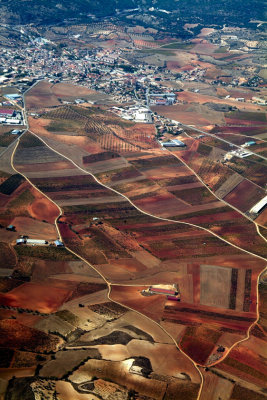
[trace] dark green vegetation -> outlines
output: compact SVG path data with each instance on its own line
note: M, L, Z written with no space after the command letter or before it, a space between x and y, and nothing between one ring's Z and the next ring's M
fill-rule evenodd
M64 261L68 261L77 260L77 257L75 256L66 249L64 248L57 248L53 246L29 246L19 245L14 247L14 248L19 256L31 257L40 258L44 260Z
M27 189L18 196L11 201L9 203L9 209L12 209L24 206L26 206L32 203L35 198L29 189Z
M24 24L31 23L48 25L57 23L68 22L78 23L83 22L89 23L92 15L98 18L105 17L117 17L121 20L124 21L128 15L139 16L147 14L148 18L137 22L146 25L155 25L167 28L172 31L178 36L189 37L193 35L182 29L183 22L199 23L199 27L193 28L196 34L201 28L201 25L212 25L223 26L223 24L238 26L248 26L252 27L257 25L249 24L250 20L264 19L262 11L264 8L264 0L222 0L215 2L211 0L180 0L178 3L171 0L119 0L77 0L73 1L67 0L32 0L24 1L21 8L21 0L2 0L0 7L0 23ZM170 10L170 14L160 12L158 9ZM155 9L152 13L148 10L152 5ZM127 10L135 8L140 8L132 12Z
M24 180L24 178L19 174L15 174L11 176L0 185L0 193L7 195L9 195L13 193L20 185Z
M4 134L0 136L0 147L6 147L10 145L13 141L15 139L14 135L9 134L11 133L4 133Z
M35 136L29 133L27 133L23 135L20 140L20 145L22 148L26 148L35 147L44 146L44 143L39 139Z

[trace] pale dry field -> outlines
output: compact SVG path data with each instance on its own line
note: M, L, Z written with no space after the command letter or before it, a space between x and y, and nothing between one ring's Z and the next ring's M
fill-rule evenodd
M231 269L217 266L213 265L200 265L200 276L201 288L200 303L203 305L213 306L221 308L229 308L229 302L231 282Z

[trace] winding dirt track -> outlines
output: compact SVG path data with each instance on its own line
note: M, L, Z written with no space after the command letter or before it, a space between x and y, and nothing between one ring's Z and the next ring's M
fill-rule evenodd
M263 225L257 223L240 210L234 206L227 202L223 199L222 198L217 196L205 183L202 179L186 162L176 154L167 149L168 152L176 158L183 163L183 165L187 167L208 190L211 194L226 205L230 207L236 211L241 214L247 219L255 225L255 226L257 230L257 226L261 226L261 227L266 229L267 228ZM188 136L192 138L192 137L187 134ZM261 234L259 235L262 237L263 237ZM261 187L258 188L262 189Z
M136 209L140 212L151 217L164 221L182 224L190 226L207 231L209 233L230 245L253 256L265 260L267 259L239 247L229 242L210 230L190 223L177 221L171 219L159 217L144 211L137 206L126 196L112 188L102 183L91 173L83 169L68 157L54 149L49 145L40 137L33 132L29 131L31 133L44 143L49 149L63 157L74 165L78 169L94 178L97 183L106 188L121 196L131 204ZM184 352L171 334L166 331L160 324L136 310L130 307L113 300L111 297L112 286L101 272L100 272L90 263L85 259L67 247L66 247L68 251L75 255L98 273L107 285L108 289L108 297L111 301L139 314L148 319L157 325L171 338L175 345L182 354L190 360L198 372L200 377L200 386L197 398L196 400L201 400L204 378L200 369L204 365L199 365ZM55 220L55 224L59 237L63 242L58 226L58 219L62 216L63 212L59 205L42 192L22 173L14 167L14 156L20 141L18 139L11 156L11 164L15 171L20 174L37 190L50 201L55 204L59 211L59 213ZM237 345L249 339L251 330L259 320L259 295L258 286L260 274L259 273L257 280L257 307L256 311L257 317L255 321L250 326L245 337L232 345L220 360L219 360L212 365L215 365L219 363L228 356L229 352ZM258 234L266 241L267 241L260 232L257 224L255 223Z

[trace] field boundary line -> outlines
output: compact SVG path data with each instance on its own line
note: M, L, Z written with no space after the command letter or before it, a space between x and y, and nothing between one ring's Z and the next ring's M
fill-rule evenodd
M244 148L239 145L235 144L232 143L211 133L210 133L186 124L184 124L180 122L181 126L185 127L185 128L194 130L195 131L211 137L215 139L221 140L229 145L235 146L236 147L242 150L244 150ZM249 150L252 154L267 161L267 158L258 154L253 152L254 151ZM180 121L175 121L178 122Z
M258 225L265 229L267 228L260 224L257 224L254 220L250 218L244 213L240 210L238 209L234 206L227 202L223 199L219 197L209 188L198 174L198 173L193 170L188 164L175 153L169 150L167 151L180 161L193 173L212 195L222 202L226 205L233 209L239 213L244 217L255 225ZM262 188L261 188L262 190L264 189ZM233 190L236 188L232 189Z
M209 229L204 227L199 226L195 224L187 222L156 216L143 210L136 205L135 205L133 201L131 200L125 195L121 193L115 189L103 183L92 173L86 170L81 167L69 157L63 154L56 150L51 146L47 144L45 140L30 130L28 131L31 133L44 143L49 149L71 162L74 166L84 173L89 175L99 184L107 189L108 189L120 196L121 196L128 202L137 210L143 214L156 219L173 223L182 224L206 231L219 239L241 251L261 259L267 262L267 259L264 257L251 252L251 251L244 249L228 241Z
M153 323L159 326L164 332L173 342L176 347L194 366L198 372L200 377L200 386L196 400L199 400L202 392L204 382L204 378L197 364L194 360L189 357L179 346L177 342L171 334L167 332L167 330L163 327L160 324L144 314L128 306L113 300L110 296L112 289L112 284L107 280L103 274L99 271L88 261L83 257L71 249L67 246L64 247L71 253L87 264L91 268L101 277L106 284L108 292L107 295L108 299L113 302L124 307L125 308L138 314L147 319ZM58 222L59 218L63 215L63 211L60 206L34 185L27 176L26 176L18 170L16 168L14 165L14 156L20 141L20 137L13 151L11 157L11 165L15 171L23 176L31 186L35 188L38 192L46 197L50 201L55 204L59 211L59 215L55 219L54 223L56 227L60 239L63 243L64 241L62 237L58 226Z

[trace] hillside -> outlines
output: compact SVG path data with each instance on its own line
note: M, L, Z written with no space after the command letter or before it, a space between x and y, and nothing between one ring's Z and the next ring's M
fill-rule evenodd
M161 28L167 28L175 29L185 22L198 23L208 25L217 25L222 26L223 24L243 26L253 26L248 21L263 19L264 0L220 0L217 2L210 0L181 0L177 1L167 0L72 0L53 0L49 1L45 0L2 0L0 4L0 23L25 24L31 23L38 24L52 24L72 21L76 23L83 22L89 22L99 19L97 18L116 16L122 20L128 17L127 20L135 21L148 25L155 25ZM135 8L139 10L129 11Z

